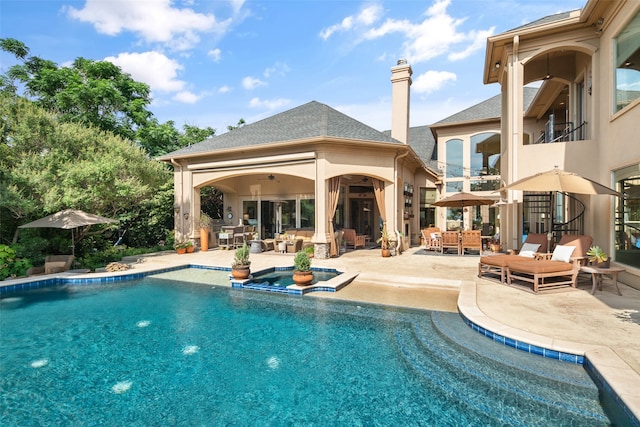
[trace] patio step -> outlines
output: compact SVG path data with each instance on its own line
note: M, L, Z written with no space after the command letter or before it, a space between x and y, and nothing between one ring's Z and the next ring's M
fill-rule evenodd
M395 332L399 348L407 364L418 373L430 387L435 387L456 406L461 406L491 420L486 425L548 425L550 420L560 420L568 411L575 425L605 425L608 421L598 401L597 391L581 385L577 385L538 376L528 371L525 377L522 370L509 364L503 364L491 358L483 356L457 344L439 333L430 333L428 337L421 332L431 330L431 326L416 325L413 331L401 330ZM484 338L479 336L474 339Z

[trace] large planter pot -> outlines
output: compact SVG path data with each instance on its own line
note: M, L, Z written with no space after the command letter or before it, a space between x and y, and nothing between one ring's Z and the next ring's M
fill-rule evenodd
M235 266L237 267L232 267L232 277L236 279L248 279L250 275L250 267L248 266Z
M606 261L602 262L594 263L596 262L590 264L597 268L610 268L610 262L611 258L609 257Z
M187 252L187 248L186 247L184 248L177 248L176 251L178 254L185 254Z
M293 280L296 285L301 286L306 286L311 284L313 280L313 272L311 271L299 271L295 270L293 274Z
M209 230L207 229L202 229L201 227L200 232L200 246L202 251L208 251L209 245Z
M195 247L193 245L186 247L186 252L189 253L195 252L194 251Z
M382 258L383 257L390 257L391 255L391 250L389 249L381 249Z

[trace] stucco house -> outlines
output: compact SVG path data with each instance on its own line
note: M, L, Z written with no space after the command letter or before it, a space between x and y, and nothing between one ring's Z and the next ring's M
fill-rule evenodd
M640 250L634 243L640 235L640 84L640 2L633 0L588 0L582 9L554 15L488 38L483 75L485 84L499 83L501 87L500 176L506 185L527 176L556 168L579 174L621 192L621 197L556 193L551 202L552 218L544 217L539 207L544 194L513 191L502 194L505 204L500 208L501 238L507 247L517 247L522 235L530 231L552 232L555 239L564 233L589 234L597 245L603 247L616 263L626 268L623 280L640 286ZM540 86L530 105L526 109L527 86L535 82Z
M232 225L243 219L256 226L260 239L271 238L292 228L310 228L314 231L312 239L317 257L328 257L337 253L332 237L336 227L350 228L374 241L379 237L381 226L406 236L405 245L419 236L419 223L413 209L413 188L435 188L438 176L408 143L409 129L409 89L411 82L411 67L403 60L391 69L394 107L391 133L380 132L321 103L314 101L166 155L160 159L171 163L175 169L176 229L178 237L197 238L195 227L200 208L199 190L205 186L213 186L223 191L227 224Z
M317 257L334 256L331 235L336 227L352 228L375 242L382 226L402 234L405 246L419 243L420 229L432 224L442 228L488 228L499 233L503 248L517 248L527 232L549 232L557 242L563 234L588 234L627 270L621 277L626 283L640 285L640 196L640 2L629 0L588 0L582 9L554 15L488 38L483 77L485 84L500 84L501 94L428 126L409 127L411 68L403 59L391 68L392 104L392 130L379 132L321 103L314 101L161 157L175 167L176 235L197 239L195 227L200 207L199 189L211 185L223 191L228 224L236 224L242 217L255 224L262 239L290 228L311 228ZM555 167L578 174L620 191L624 197L556 193L551 200L544 193L502 192L498 189L523 178ZM473 208L463 221L447 208L435 208L430 203L460 191L476 193L495 199L496 205Z

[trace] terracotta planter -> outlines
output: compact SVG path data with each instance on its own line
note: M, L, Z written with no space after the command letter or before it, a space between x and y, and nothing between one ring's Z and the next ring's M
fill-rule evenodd
M187 248L177 248L176 251L179 254L185 254L187 252Z
M390 257L391 255L391 250L389 249L381 249L382 258L383 257Z
M193 246L189 246L186 248L186 252L189 253L195 252L194 251L195 247L192 245Z
M248 266L235 266L237 267L232 267L232 277L236 279L248 279L250 275L250 267Z
M202 251L208 251L209 245L209 230L205 229L200 229L200 246Z
M296 285L301 286L306 286L311 284L313 280L313 272L311 271L299 271L295 270L293 274L293 280Z

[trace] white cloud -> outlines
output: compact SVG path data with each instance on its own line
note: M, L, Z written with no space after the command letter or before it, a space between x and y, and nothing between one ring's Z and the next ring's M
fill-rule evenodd
M182 91L177 93L176 94L172 99L179 102L189 104L193 104L195 103L203 97L188 91Z
M263 74L265 78L269 78L274 75L278 76L283 77L290 71L290 67L286 64L281 62L276 62L272 67L268 67L263 73Z
M332 36L335 32L342 32L351 30L355 28L359 28L372 25L379 20L382 14L382 6L378 4L372 4L365 7L355 16L347 16L339 23L323 29L320 33L320 37L325 40Z
M284 107L289 104L291 100L283 98L279 98L270 100L262 100L257 97L250 99L249 106L251 108L265 108L269 110L273 110Z
M326 40L332 35L340 31L345 32L349 30L351 39L356 43L380 38L393 34L399 34L404 38L401 57L406 58L410 63L415 64L427 61L439 56L447 54L450 61L463 59L485 47L487 37L493 35L495 27L485 30L473 30L466 33L459 30L466 18L455 18L446 11L452 0L435 0L433 4L426 10L421 21L413 22L409 19L388 19L379 25L374 26L379 20L383 10L377 6L371 6L371 9L364 9L357 17L351 16L344 18L342 22L322 30L321 37Z
M231 91L232 89L232 88L226 85L224 85L218 89L218 93L227 93Z
M456 81L457 78L455 74L447 71L428 71L413 79L412 88L416 93L426 94L437 91L447 83L452 81Z
M207 53L208 56L213 59L214 62L219 62L221 59L221 50L218 48L214 48L216 49L209 50Z
M173 8L171 0L136 1L124 0L86 0L84 7L80 10L70 6L65 8L69 16L80 21L91 23L99 33L114 36L124 31L129 31L136 34L147 42L165 44L175 49L184 50L191 48L200 40L198 33L205 32L212 32L225 33L231 22L230 18L219 23L214 15L198 13L189 8Z
M259 79L249 76L248 76L242 79L242 85L245 89L250 90L254 89L261 86L266 86L265 82Z
M154 51L139 53L121 53L116 57L108 57L104 60L114 63L132 76L134 80L141 81L149 85L153 91L166 92L173 92L182 91L185 85L184 81L177 79L178 71L183 69L182 65L161 53Z

